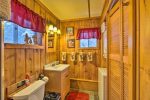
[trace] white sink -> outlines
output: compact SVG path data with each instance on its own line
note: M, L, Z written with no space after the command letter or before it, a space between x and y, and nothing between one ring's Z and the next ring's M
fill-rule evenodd
M62 71L69 67L71 65L67 64L57 64L59 65L51 66L49 65L48 67L46 64L44 69L46 70L55 71Z

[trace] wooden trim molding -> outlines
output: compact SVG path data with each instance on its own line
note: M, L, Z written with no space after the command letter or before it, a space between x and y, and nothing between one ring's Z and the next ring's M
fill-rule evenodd
M62 23L63 22L69 22L76 21L89 20L97 19L101 19L101 16L96 16L98 17L92 17L88 18L90 17L84 18L79 18L73 19L63 20L59 21Z
M3 29L4 31L3 27L4 29L3 24L3 20L0 19L0 43L1 41L0 48L0 99L3 100L4 100L4 86L5 88L4 83L4 46L3 33Z
M82 79L74 78L70 78L70 80L83 81L87 82L91 82L98 83L98 81L92 80Z
M29 45L19 44L5 44L5 48L10 49L17 49L15 48L20 49L25 49L23 48L32 49L44 49L44 46L33 45Z

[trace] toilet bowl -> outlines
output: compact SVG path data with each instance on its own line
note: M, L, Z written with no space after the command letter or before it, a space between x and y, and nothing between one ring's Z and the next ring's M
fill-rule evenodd
M43 100L44 97L45 85L47 81L39 80L37 81L34 82L34 83L22 90L12 96L13 100Z

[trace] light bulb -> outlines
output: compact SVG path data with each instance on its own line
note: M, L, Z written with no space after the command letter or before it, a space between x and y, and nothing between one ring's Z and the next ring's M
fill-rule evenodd
M50 34L54 34L53 30L52 32L51 30Z
M57 32L57 27L54 27L53 31L56 32Z
M58 34L61 34L61 32L59 28L57 31Z
M54 28L52 24L49 26L49 31L53 31Z

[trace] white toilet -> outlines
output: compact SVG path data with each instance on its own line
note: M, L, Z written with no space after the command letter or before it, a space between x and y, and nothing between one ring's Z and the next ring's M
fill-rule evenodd
M12 96L13 100L43 100L44 97L45 85L48 80L44 81L43 80L39 80L37 81L36 81L32 84L26 88L20 91Z

